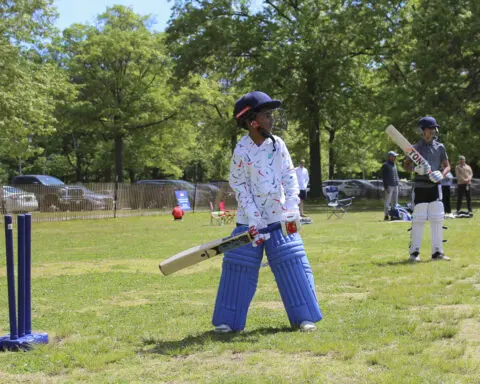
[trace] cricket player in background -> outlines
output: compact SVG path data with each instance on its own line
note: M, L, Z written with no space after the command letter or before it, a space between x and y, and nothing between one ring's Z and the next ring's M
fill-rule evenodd
M307 169L305 166L305 160L301 158L299 165L296 169L297 178L299 185L299 196L300 200L299 207L301 217L308 217L304 213L304 202L307 197L307 189L309 181L309 174Z
M409 171L415 171L413 195L414 208L413 213L410 247L410 261L420 261L420 249L424 225L427 220L430 222L431 240L432 249L431 254L432 260L451 260L444 254L443 245L443 233L444 207L442 201L442 191L440 183L443 178L450 172L450 166L444 145L435 139L438 133L439 126L434 118L430 116L426 116L418 121L418 128L422 138L418 143L414 144L415 149L427 160L428 164L421 164L414 167L413 162L408 158L405 159L404 168Z
M222 266L222 273L218 290L212 322L217 332L226 332L239 331L245 328L248 309L257 287L258 277L264 250L279 289L291 326L304 331L312 331L316 329L315 323L321 320L322 316L317 300L313 275L304 248L303 241L298 233L284 235L280 229L268 234L259 234L258 230L278 221L299 221L299 188L295 170L289 153L284 142L280 137L272 135L274 125L286 129L286 119L282 119L278 109L282 103L261 92L256 91L245 94L237 101L234 108L234 117L239 127L249 131L242 137L235 148L231 162L229 182L235 192L238 205L237 214L237 226L232 235L248 230L254 237L252 243L225 253Z

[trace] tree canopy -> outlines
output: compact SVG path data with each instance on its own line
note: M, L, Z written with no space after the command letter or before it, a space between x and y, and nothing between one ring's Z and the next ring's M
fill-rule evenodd
M231 152L240 134L232 118L233 104L241 95L252 90L261 90L283 101L290 123L290 131L282 133L295 161L305 157L310 170L312 194L319 195L325 178L375 177L387 151L393 146L384 133L385 127L391 122L411 140L416 140L416 123L423 115L434 115L441 125L440 134L452 158L463 153L478 175L480 158L475 149L479 141L480 101L479 49L476 43L480 36L478 22L480 5L473 1L438 0L435 5L425 0L403 1L265 0L260 8L249 1L208 0L204 1L176 0L166 32L151 31L152 16L135 14L131 8L118 5L109 7L90 24L75 24L59 32L52 26L57 12L51 0L10 1L0 4L0 126L2 177L6 181L19 172L50 173L69 181L135 181L142 178L182 178L194 181L225 180L228 174Z

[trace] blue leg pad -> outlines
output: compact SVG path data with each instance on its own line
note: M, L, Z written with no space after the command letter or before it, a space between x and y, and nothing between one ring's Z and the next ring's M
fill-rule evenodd
M290 322L292 326L299 326L302 321L307 321L316 322L322 320L322 314L317 300L313 275L304 247L303 242L299 234L284 236L280 230L272 232L270 240L266 242L266 251L270 267L275 276L278 287Z
M264 246L253 247L250 243L225 254L222 267L222 273L218 290L212 322L214 326L226 324L234 331L243 330L245 327L248 310L256 290L260 266L263 255ZM234 235L246 230L246 227L238 227L231 233Z

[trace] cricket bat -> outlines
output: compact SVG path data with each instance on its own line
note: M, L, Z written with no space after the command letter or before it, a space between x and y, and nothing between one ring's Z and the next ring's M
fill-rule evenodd
M389 125L386 130L386 132L390 137L403 151L413 162L416 165L425 164L429 165L428 162L408 141L393 125Z
M230 236L207 243L190 248L175 255L160 263L159 266L160 270L164 275L168 275L180 270L198 263L202 261L232 250L250 243L253 238L249 232L246 231L236 235ZM278 222L279 223L274 223L265 228L259 230L260 233L269 233L278 229L282 228L282 224Z

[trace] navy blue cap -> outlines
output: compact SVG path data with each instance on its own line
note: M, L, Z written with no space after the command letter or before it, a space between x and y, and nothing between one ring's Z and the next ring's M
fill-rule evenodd
M242 96L235 104L234 111L234 115L235 119L241 118L244 114L250 110L258 111L264 108L276 109L281 105L281 101L277 100L272 100L270 96L265 93L258 91L253 91Z
M424 116L426 117L421 118L418 123L419 126L422 130L426 128L438 128L439 126L436 121L434 117L428 116Z

